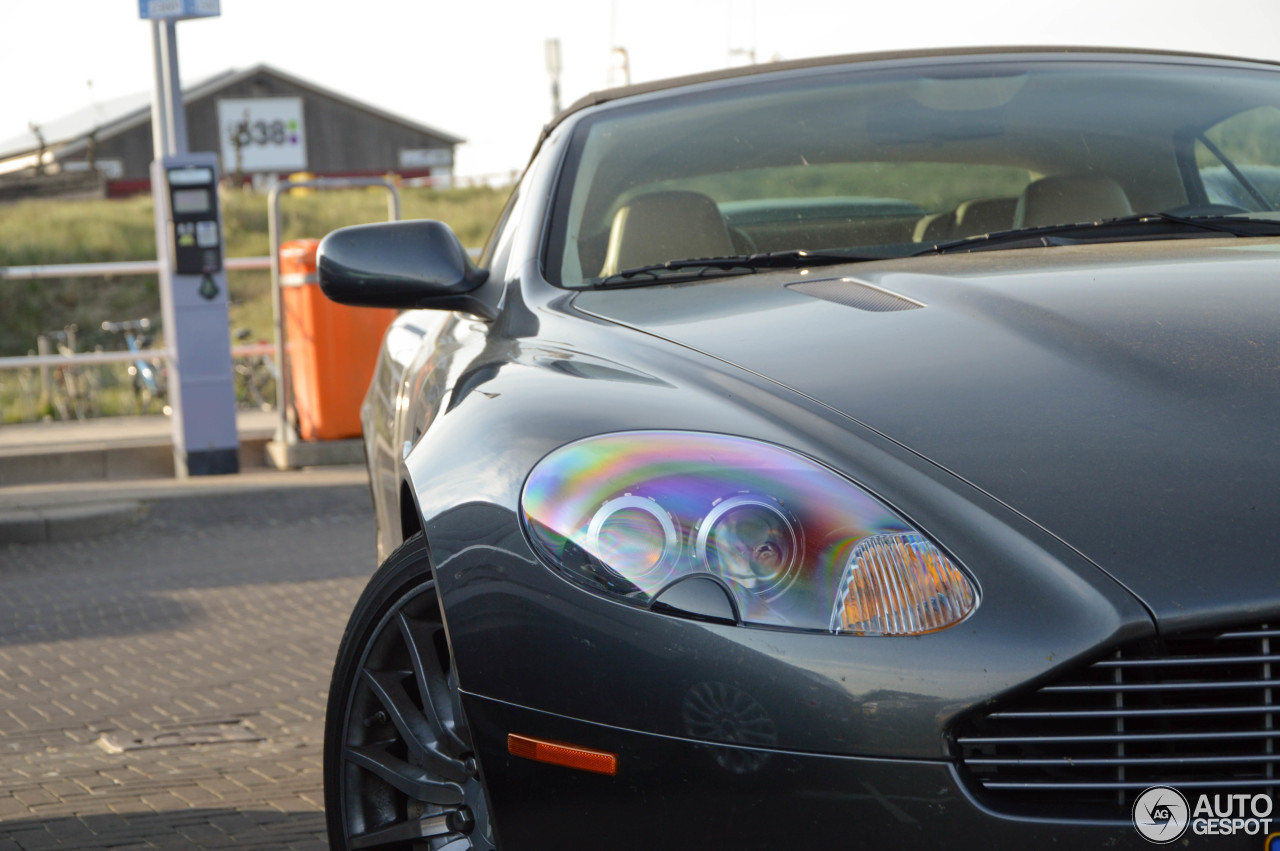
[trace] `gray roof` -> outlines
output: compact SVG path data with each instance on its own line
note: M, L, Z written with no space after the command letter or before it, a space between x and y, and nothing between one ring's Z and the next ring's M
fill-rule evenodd
M52 146L86 135L96 128L106 126L120 117L144 108L149 108L150 98L148 94L136 93L93 105L51 121L39 124L40 129L48 145ZM0 158L33 152L38 147L35 135L29 131L22 134L0 141Z
M66 154L74 153L86 147L88 134L93 133L100 142L150 121L151 93L136 93L94 105L46 123L39 125L47 146ZM187 104L218 93L224 89L254 75L267 74L322 97L343 103L361 111L439 138L448 145L462 144L465 139L368 105L356 99L319 86L265 64L258 64L246 69L225 71L185 88L182 99ZM35 135L29 132L0 142L0 159L32 153L39 149Z
M1280 65L1274 60L1248 59L1217 54L1141 48L1083 46L1003 46L932 48L822 56L725 68L678 77L662 79L591 92L564 109L545 126L538 145L560 123L571 115L590 107L620 99L669 89L792 70L856 63L906 59L926 59L935 57L1013 54L1084 54L1164 56L1262 64Z

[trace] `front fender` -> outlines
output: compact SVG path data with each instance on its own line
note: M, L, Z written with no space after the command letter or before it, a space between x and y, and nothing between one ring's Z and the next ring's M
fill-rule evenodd
M943 731L957 714L1051 674L1108 644L1153 632L1143 608L1110 579L1060 542L986 496L884 438L799 396L731 367L640 341L627 354L627 366L580 350L540 345L526 340L487 346L487 357L471 365L465 392L457 391L409 456L406 466L431 550L461 687L470 694L600 724L682 738L698 738L688 709L701 693L730 691L756 703L771 722L769 747L819 753L940 759L948 753ZM641 428L698 430L735 434L788 446L847 474L949 549L989 591L981 607L963 625L915 638L876 639L708 624L634 608L583 590L542 564L529 545L520 520L520 495L527 473L548 451L588 435Z

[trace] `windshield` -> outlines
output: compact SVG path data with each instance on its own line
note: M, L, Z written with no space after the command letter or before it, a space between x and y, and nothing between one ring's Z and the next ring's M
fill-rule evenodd
M574 129L553 216L545 274L554 283L577 288L631 279L628 271L694 258L739 258L798 251L856 255L859 259L904 256L981 234L1164 212L1179 216L1264 216L1280 207L1280 75L1263 69L1164 59L1009 59L930 60L930 64L826 68L750 78L621 101L585 115ZM651 271L637 283L668 279ZM692 277L687 263L675 272Z

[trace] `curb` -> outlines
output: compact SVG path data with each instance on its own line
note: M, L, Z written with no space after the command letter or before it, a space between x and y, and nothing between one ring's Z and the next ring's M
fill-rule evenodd
M104 503L61 505L24 509L0 510L0 544L15 543L40 543L98 536L132 526L140 519L143 510L141 501L125 500Z
M365 446L362 437L349 439L292 443L281 442L273 439L265 444L265 456L269 464L280 470L310 467L344 465L365 465Z
M0 480L5 486L45 484L67 482L98 482L156 478L172 478L175 471L172 441L167 439L155 440L138 440L91 443L86 445L45 447L42 451L0 449ZM266 464L266 447L270 438L265 435L240 434L239 442L239 464L241 469L262 469Z

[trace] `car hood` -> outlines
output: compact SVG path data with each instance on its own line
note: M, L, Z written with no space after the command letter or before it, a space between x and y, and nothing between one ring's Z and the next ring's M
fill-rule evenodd
M574 301L577 308L719 358L793 389L870 427L987 492L1067 542L1134 592L1167 628L1197 625L1254 611L1261 617L1280 607L1275 568L1280 551L1280 240L1191 240L1013 250L895 260L699 283L584 293Z

